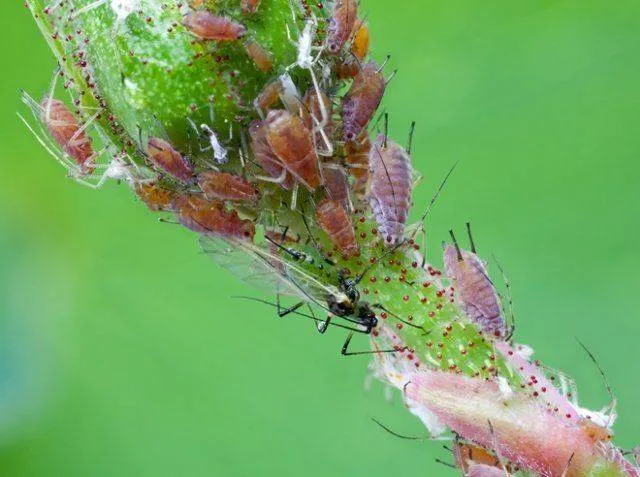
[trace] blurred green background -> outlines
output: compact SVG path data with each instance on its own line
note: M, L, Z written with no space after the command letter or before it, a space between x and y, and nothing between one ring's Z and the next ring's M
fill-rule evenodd
M433 459L449 459L439 443L404 441L385 433L369 420L372 415L405 434L424 432L398 400L388 404L379 385L364 390L367 358L340 358L341 332L318 336L308 322L275 318L269 308L229 297L248 291L199 252L193 236L179 227L158 223L124 186L110 185L98 193L74 184L17 121L19 87L39 96L46 91L54 63L28 12L18 0L4 1L1 30L5 72L0 79L0 476L229 476L308 475L455 475ZM394 135L404 141L411 120L418 121L414 160L426 177L416 194L416 216L454 160L461 162L429 221L431 261L440 264L439 244L451 226L461 230L466 220L472 220L479 249L487 258L496 253L512 281L518 321L517 339L533 346L543 361L577 378L583 406L600 407L608 399L597 371L574 340L577 335L598 356L619 400L618 444L629 447L640 442L638 359L640 260L639 182L640 178L640 4L637 0L561 1L362 0L374 33L376 56L393 53L392 63L401 69L386 99Z

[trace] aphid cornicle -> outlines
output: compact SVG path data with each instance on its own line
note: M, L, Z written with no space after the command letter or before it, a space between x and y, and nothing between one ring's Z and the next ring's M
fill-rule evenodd
M328 23L327 32L327 48L330 54L338 54L348 39L352 31L357 15L357 0L337 0L334 7L333 13Z
M136 183L134 189L136 194L147 206L152 211L166 211L171 210L172 204L176 197L173 191L153 183Z
M350 200L349 184L347 176L343 168L340 166L333 164L324 164L322 168L323 179L323 184L329 197L333 200L341 204L345 210L349 211L351 207Z
M402 240L405 226L411 202L412 186L412 169L410 156L402 147L381 134L377 138L369 153L369 165L370 181L369 202L381 236L386 245L396 245Z
M460 250L452 230L450 231L454 244L445 246L444 255L444 266L447 276L452 279L452 284L467 316L484 332L494 337L503 338L507 335L507 328L495 288L488 275L485 262L476 255L473 241L469 232L472 251Z
M348 257L357 255L359 248L355 236L353 225L346 211L337 201L329 199L324 199L317 204L315 216L318 224L325 232L333 244L344 255Z
M198 195L190 194L183 194L176 199L173 206L177 212L178 221L186 227L198 233L206 234L211 233L224 238L253 240L255 233L255 227L252 221L240 219L236 210L227 210L222 202L216 201L210 201Z
M320 184L320 177L317 154L312 141L311 133L300 118L284 110L273 110L268 113L266 124L266 138L272 150L287 170L300 182L311 191L315 190Z
M244 44L247 53L257 68L263 72L269 72L273 67L273 55L268 51L259 43L253 39L248 39Z
M176 150L175 150L171 144L164 140L159 138L151 138L148 141L147 152L148 160L157 167L176 179L182 182L189 183L193 181L193 169L189 161Z
M268 175L284 189L289 190L293 185L293 176L287 172L287 170L276 156L268 142L266 136L266 127L261 121L253 121L249 127L249 133L251 140L251 146L254 157L256 161Z
M246 14L250 14L255 13L263 0L242 0L241 3L242 11Z
M356 76L349 90L343 100L343 112L342 110L344 133L344 138L346 142L351 142L357 139L369 122L380 104L386 88L386 82L382 73L374 62L370 62L362 67L362 68Z
M81 127L73 114L63 102L52 98L47 98L41 102L41 119L50 134L56 142L63 150L81 169L81 173L90 174L94 169L93 160L95 157L91 139Z
M237 40L246 35L247 29L242 25L228 18L216 15L204 10L192 11L186 14L183 19L183 25L194 35L199 38L204 40L227 41L232 41Z
M255 203L259 200L260 196L258 189L253 184L243 177L226 172L211 171L207 171L198 175L198 184L207 199L235 202Z

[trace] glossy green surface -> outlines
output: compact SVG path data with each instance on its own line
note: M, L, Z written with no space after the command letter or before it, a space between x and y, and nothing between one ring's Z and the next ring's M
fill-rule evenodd
M377 383L368 394L363 388L367 359L338 357L344 334L335 331L320 337L309 322L274 318L269 308L229 297L251 292L200 254L192 235L178 227L158 223L124 187L110 185L100 192L89 191L64 178L64 172L29 136L17 119L19 87L44 95L54 64L26 9L18 1L6 4L2 32L5 72L0 81L2 107L0 253L0 474L10 476L124 476L383 475L412 472L423 475L455 475L433 459L447 457L439 443L397 440L368 420L373 415L399 432L419 434L422 428L397 400L388 406ZM416 194L416 217L454 160L461 162L431 216L429 226L430 261L440 263L440 246L452 226L462 235L465 220L472 220L479 252L489 259L494 252L508 273L517 310L519 340L532 345L545 363L564 370L577 378L583 405L598 408L608 400L596 369L573 339L576 335L598 356L620 402L616 441L625 448L638 444L637 320L640 310L635 291L639 283L638 162L640 7L635 1L426 2L365 0L377 58L393 52L392 64L400 68L384 103L391 114L392 134L402 141L411 120L419 122L414 146L416 165L426 177ZM361 338L352 344L363 349L368 345Z

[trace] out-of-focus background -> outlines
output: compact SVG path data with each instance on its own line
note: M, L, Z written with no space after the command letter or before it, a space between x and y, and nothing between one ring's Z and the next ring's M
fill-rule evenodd
M448 458L440 443L398 440L370 421L375 416L397 431L419 435L425 431L403 408L399 398L387 403L380 385L365 391L366 357L340 358L341 331L318 335L309 322L275 318L270 308L230 297L250 292L200 254L192 234L176 226L159 223L124 187L112 184L97 193L73 183L18 122L19 87L39 96L45 93L55 64L27 11L18 0L4 1L0 31L4 71L0 83L0 474L6 477L144 476L395 475L455 475L434 460ZM640 443L639 377L640 195L640 3L635 0L489 0L362 0L361 8L368 13L377 57L393 52L392 64L400 69L386 98L393 135L404 141L411 121L416 119L415 162L425 177L415 196L417 217L451 164L461 161L429 220L430 260L440 264L440 244L451 226L462 232L465 221L472 220L480 253L497 256L510 278L517 315L517 338L533 346L543 361L576 377L583 405L596 408L609 402L600 376L574 338L584 341L598 358L620 402L617 441L627 448Z

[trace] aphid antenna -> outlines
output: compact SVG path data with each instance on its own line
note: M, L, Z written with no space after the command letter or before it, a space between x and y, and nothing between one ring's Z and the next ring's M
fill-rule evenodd
M373 127L376 131L378 133L380 132L379 125L380 122L384 116L388 114L385 108L378 114L378 116L376 120L373 124Z
M604 370L591 351L576 337L575 339L587 354L591 360L596 366L603 380L606 389L610 399L609 405L607 406L610 410L611 415L609 419L611 421L613 413L616 407L617 401L613 393L612 389L604 371Z
M450 229L449 232L450 235L454 245L455 246L458 259L458 261L463 261L463 257L461 251L454 233L452 229Z
M435 440L431 437L411 436L399 433L393 430L374 417L371 417L371 420L377 425L385 431L394 436L401 439L408 440L418 440L422 441L431 440Z
M495 255L491 255L497 267L502 275L504 284L506 289L510 320L511 320L511 324L509 328L507 336L504 339L505 341L510 342L515 334L516 326L516 320L513 301L511 291L511 284L501 264ZM503 308L503 313L505 313L504 306Z
M45 115L45 119L47 123L51 120L50 116L52 103L55 89L56 89L58 78L61 71L61 66L59 62L54 71L54 72L46 100L46 107L44 111Z
M327 323L326 327L332 326L358 333L362 333L362 330L328 320L323 320L314 316L303 313L297 310L306 303L302 302L284 310L290 310L284 316L291 314L310 319L318 323ZM269 301L253 297L245 296L230 296L234 299L244 299L260 303L271 306L275 308L282 309L278 304L270 302Z
M152 117L156 125L159 129L163 136L166 141L171 142L171 140L167 131L157 117L156 114L153 114Z
M444 188L449 178L457 166L459 161L456 161L447 173L438 188L429 202L425 211L421 217L419 222L421 222L424 230L424 221L430 213L433 206L437 200L440 194ZM414 234L415 237L415 231Z
M300 215L302 219L304 225L309 237L311 240L315 249L322 255L321 248L319 244L315 238L309 226L306 216L306 212L302 203L300 205L301 210ZM311 202L311 198L309 195L309 199ZM312 201L312 205L316 206L315 205Z
M414 134L415 130L416 122L415 120L411 123L408 141L407 152L408 155L411 155L413 143Z
M70 171L75 169L76 165L66 160L66 155L60 152L56 152L57 148L56 148L45 139L46 135L41 136L29 123L20 113L17 113L19 117L28 129L34 136L44 149L62 165L66 169Z
M269 237L265 235L265 239L269 242L274 245L280 250L286 253L296 260L299 260L303 256L301 253L295 252L279 244L275 241Z

